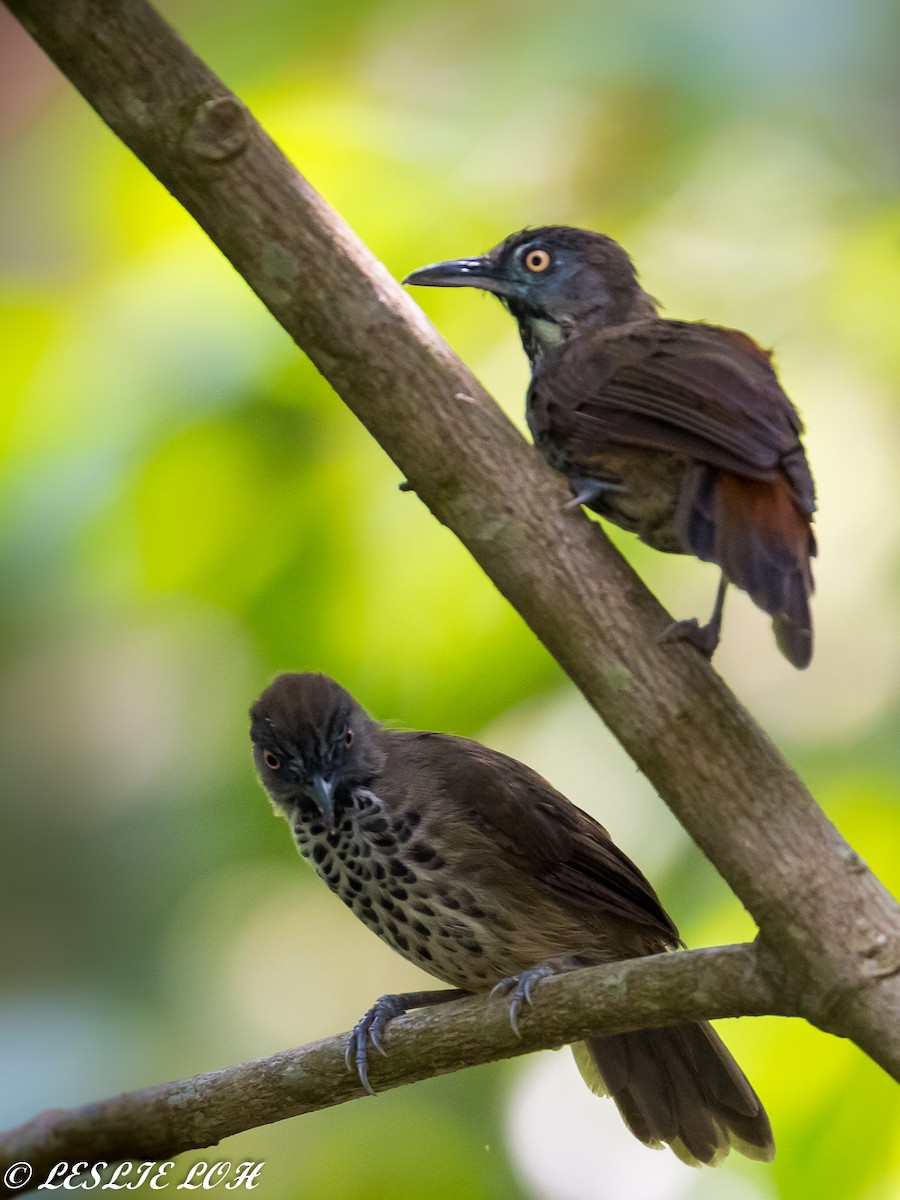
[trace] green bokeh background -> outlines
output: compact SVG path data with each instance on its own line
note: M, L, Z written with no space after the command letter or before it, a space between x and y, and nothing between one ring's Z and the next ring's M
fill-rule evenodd
M692 946L752 937L751 921L547 655L448 532L397 487L401 477L195 225L0 12L0 296L2 336L0 678L0 1122L252 1058L347 1028L377 995L424 979L362 928L301 864L251 775L246 706L280 668L331 672L382 719L473 735L527 761L599 818L652 878ZM743 597L731 598L718 667L805 777L833 820L895 891L900 879L897 385L900 380L898 10L886 1L718 3L462 3L169 0L162 10L397 276L435 259L481 251L521 225L560 221L603 229L626 244L670 315L738 325L775 349L783 381L803 412L820 493L816 661L797 675L777 656L766 621ZM895 1200L900 1192L900 1107L895 1086L853 1047L793 1021L725 1022L723 1032L768 1105L780 1150L772 1168L732 1158L720 1171L695 1172L630 1140L610 1105L588 1096L563 1053L492 1066L244 1134L197 1158L264 1160L262 1200L525 1200ZM512 324L490 297L426 291L416 298L518 422L527 371ZM712 569L658 555L614 536L676 616L707 612L716 582Z

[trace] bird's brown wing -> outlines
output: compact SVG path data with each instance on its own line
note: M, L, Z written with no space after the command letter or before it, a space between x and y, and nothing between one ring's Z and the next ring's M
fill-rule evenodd
M815 508L814 484L799 440L803 423L781 387L766 355L747 335L718 326L659 320L578 335L551 353L534 375L531 407L543 414L547 433L584 475L610 446L640 447L673 453L753 479L770 480L785 471L797 505L810 514Z
M435 734L419 734L419 752L429 759L430 770L439 772L442 794L457 816L495 844L500 853L528 878L545 883L568 902L592 914L606 911L658 932L668 946L679 943L678 932L644 875L614 843L602 826L559 793L538 774L516 760L466 739Z

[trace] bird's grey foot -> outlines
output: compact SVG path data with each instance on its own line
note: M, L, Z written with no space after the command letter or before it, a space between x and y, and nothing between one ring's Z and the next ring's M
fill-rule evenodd
M354 1027L348 1039L344 1056L348 1070L355 1070L365 1090L372 1095L376 1094L368 1079L368 1054L370 1044L382 1055L387 1056L381 1039L391 1021L413 1009L438 1005L467 996L468 992L458 989L439 989L399 994L388 994L379 998Z
M695 617L689 619L676 621L669 625L660 637L660 642L664 644L676 641L685 641L699 649L707 658L711 659L720 641L720 625L711 621L702 626Z
M573 509L583 505L590 505L599 498L602 494L610 492L622 492L626 490L623 484L612 481L580 477L568 479L569 488L574 497L564 505L564 510Z
M544 979L581 965L579 960L573 959L548 961L529 968L517 975L502 980L493 987L491 994L504 996L512 993L509 1008L509 1019L514 1032L519 1035L519 1018L524 1007L532 1005L532 993L536 985Z
M402 995L390 994L380 997L355 1025L349 1037L345 1051L345 1062L349 1070L355 1069L364 1088L371 1095L375 1094L368 1078L368 1055L370 1043L382 1055L387 1056L381 1040L388 1024L397 1017L404 1015L408 1011Z
M673 622L664 632L660 640L663 643L674 641L686 641L698 648L710 660L720 641L725 598L728 584L723 572L720 578L713 610L709 621L704 625L700 625L696 618Z

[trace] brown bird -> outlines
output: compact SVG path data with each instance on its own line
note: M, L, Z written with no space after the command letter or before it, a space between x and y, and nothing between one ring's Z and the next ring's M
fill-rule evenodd
M368 1091L367 1057L370 1044L380 1050L387 1022L411 1008L498 988L511 993L510 1018L514 1027L536 984L545 976L570 969L662 952L680 945L678 931L640 870L614 845L605 829L522 763L466 739L436 733L391 731L373 721L347 691L325 675L288 674L277 677L250 709L255 765L277 813L288 821L301 854L360 919L400 954L459 991L430 991L381 997L356 1026L346 1053ZM667 1143L682 1160L693 1165L718 1162L732 1146L750 1158L768 1161L775 1154L770 1125L758 1097L712 1027L707 1022L594 1038L572 1049L590 1089L611 1095L631 1132L649 1147Z
M533 370L525 414L535 443L551 466L567 476L575 499L660 551L691 554L720 566L722 577L712 617L704 627L693 621L675 623L669 631L688 638L711 656L719 640L726 581L740 587L771 617L780 652L797 668L809 666L813 647L810 602L813 586L810 560L817 551L810 523L815 507L814 485L801 440L801 419L779 384L768 354L742 332L699 322L672 321L658 317L656 302L642 289L628 254L609 237L580 229L552 226L514 233L485 256L439 263L414 272L403 282L416 285L476 287L496 294L515 318Z

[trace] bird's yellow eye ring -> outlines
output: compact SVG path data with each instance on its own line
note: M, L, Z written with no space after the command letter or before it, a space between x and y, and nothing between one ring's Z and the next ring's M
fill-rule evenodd
M524 258L524 264L528 270L534 273L540 273L546 271L551 264L551 256L547 250L540 248L535 248L528 251Z
M281 762L279 757L272 750L265 750L262 755L264 763L269 769L274 771L280 769Z

